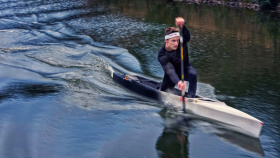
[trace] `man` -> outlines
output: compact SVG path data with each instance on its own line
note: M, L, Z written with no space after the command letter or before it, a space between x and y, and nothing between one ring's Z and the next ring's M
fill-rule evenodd
M168 27L165 31L165 43L163 47L159 50L158 59L164 71L164 77L162 82L161 89L163 91L173 90L175 85L177 85L180 90L185 90L186 84L187 83L180 80L181 74L181 54L180 49L181 51L179 30L174 27ZM179 17L175 19L175 24L182 29L183 39L183 49L184 69L184 73L185 77L184 77L186 81L189 81L189 86L187 98L188 97L192 98L195 97L197 85L197 74L196 70L192 67L191 63L189 63L188 50L187 42L190 40L190 35L189 31L185 26L185 21L183 18Z

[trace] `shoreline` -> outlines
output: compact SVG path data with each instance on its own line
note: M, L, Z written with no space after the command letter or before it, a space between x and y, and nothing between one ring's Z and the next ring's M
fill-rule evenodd
M211 5L226 6L238 8L245 8L255 10L255 11L259 11L260 9L260 5L256 3L247 2L243 2L239 0L235 1L231 1L217 0L174 0L176 1L187 2L199 4L207 4ZM280 6L279 3L275 10L269 10L267 11L274 12L280 13Z

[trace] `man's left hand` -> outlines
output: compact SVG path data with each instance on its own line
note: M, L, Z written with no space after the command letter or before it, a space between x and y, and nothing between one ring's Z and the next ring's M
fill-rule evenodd
M181 28L183 28L184 24L185 24L185 20L181 17L177 17L175 20L175 25Z

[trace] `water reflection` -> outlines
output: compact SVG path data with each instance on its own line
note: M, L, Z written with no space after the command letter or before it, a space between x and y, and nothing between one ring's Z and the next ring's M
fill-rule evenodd
M248 151L255 153L259 155L264 156L264 152L261 144L259 139L257 138L248 137L248 136L233 132L234 131L227 131L220 133L218 133L214 134L216 135L225 141L230 143ZM222 130L224 129L219 129Z
M264 152L261 144L259 139L255 138L232 131L224 126L219 124L211 123L212 124L205 123L194 116L187 114L181 114L175 113L167 109L162 109L159 113L162 118L164 122L165 127L162 133L159 137L157 141L156 148L160 157L189 157L190 145L189 138L193 130L202 130L203 132L210 133L211 136L217 136L222 142L227 143L231 145L237 146L242 149L260 156L264 156Z
M165 128L164 128L162 133L158 138L156 145L156 148L158 152L159 157L177 158L181 157L181 158L185 157L189 157L189 149L188 132L190 131L191 127L191 121L192 119L188 117L178 117L175 115L171 114L167 108L163 108L159 113L162 118L164 121Z
M164 157L173 158L182 158L189 157L188 150L188 137L186 133L182 131L173 132L168 130L169 129L164 129L163 133L161 135L158 139L157 141L156 148L158 152L159 157L166 158Z

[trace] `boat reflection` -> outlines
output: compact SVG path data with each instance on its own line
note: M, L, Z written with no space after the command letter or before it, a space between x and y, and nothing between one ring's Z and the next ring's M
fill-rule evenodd
M159 112L164 121L165 127L162 134L158 139L156 146L160 157L189 157L189 133L195 128L201 128L203 132L212 134L218 137L222 141L238 147L242 149L259 155L264 157L264 152L262 148L261 144L258 138L251 137L231 130L219 124L213 123L214 122L209 123L199 119L199 118L194 116L190 114L184 114L164 109ZM202 124L204 125L197 125Z
M255 138L245 135L232 131L227 130L225 129L221 129L220 127L219 131L223 131L220 133L212 133L214 134L221 138L225 141L238 146L239 147L248 151L258 154L262 156L264 156L264 152L262 148L261 144L258 138Z

